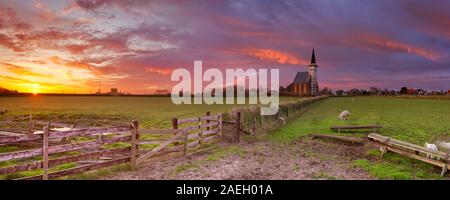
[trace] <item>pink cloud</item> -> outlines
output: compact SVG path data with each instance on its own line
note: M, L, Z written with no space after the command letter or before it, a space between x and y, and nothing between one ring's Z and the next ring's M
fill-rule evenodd
M262 60L273 61L282 64L303 65L307 65L308 63L307 61L296 56L292 54L279 51L271 49L249 49L251 50L246 50L247 54L260 59Z
M416 55L427 59L433 61L439 61L441 57L440 53L435 52L432 50L421 47L414 45L401 42L390 39L372 34L362 34L361 38L362 42L370 47L374 47L378 48L391 50L404 52L410 54Z
M45 4L44 3L39 1L40 2L35 2L34 7L39 11L39 15L42 19L52 21L50 20L54 20L56 17L55 13Z
M168 75L172 73L173 69L160 67L159 68L157 67L150 67L145 69L147 72L160 74L163 75Z

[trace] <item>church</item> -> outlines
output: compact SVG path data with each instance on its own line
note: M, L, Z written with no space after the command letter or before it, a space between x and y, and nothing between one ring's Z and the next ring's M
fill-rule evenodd
M312 56L311 57L311 61L309 65L309 70L304 72L297 72L297 73L292 83L286 87L287 88L283 90L282 89L281 94L293 96L313 96L318 95L318 87L319 89L317 78L317 70L318 66L316 63L315 53L313 48Z

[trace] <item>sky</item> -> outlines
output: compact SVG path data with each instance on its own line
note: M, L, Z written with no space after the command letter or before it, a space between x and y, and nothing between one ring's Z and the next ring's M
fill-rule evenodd
M103 93L112 88L119 88L120 91L139 94L162 93L169 91L177 83L170 81L171 72L178 68L193 69L193 60L203 60L203 68L280 68L280 85L285 86L291 82L298 71L306 71L313 47L316 52L319 86L335 89L368 88L372 86L398 90L403 86L426 89L450 90L450 1L446 0L356 0L352 1L346 0L228 0L163 1L133 0L0 0L0 87L26 92L45 93L94 93L100 88Z

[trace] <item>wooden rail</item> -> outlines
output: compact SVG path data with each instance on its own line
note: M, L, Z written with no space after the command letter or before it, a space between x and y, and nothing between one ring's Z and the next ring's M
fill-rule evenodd
M42 127L45 126L49 126L49 130L56 129L60 129L65 128L69 129L80 128L85 129L88 127L83 127L73 124L69 124L58 122L49 121L37 120L32 117L31 113L28 117L23 117L18 119L21 120L27 120L26 122L24 121L13 121L9 120L5 121L0 121L0 125L2 124L13 125L17 127L8 129L0 128L4 131L6 131L21 134L31 134L35 133L38 124Z
M68 137L83 136L99 134L111 132L116 132L127 131L131 129L131 126L127 125L125 126L116 126L112 127L96 128L90 128L82 129L67 131L49 131L49 138L59 138ZM14 143L31 141L42 140L44 135L40 134L32 134L30 135L10 136L0 137L0 144Z

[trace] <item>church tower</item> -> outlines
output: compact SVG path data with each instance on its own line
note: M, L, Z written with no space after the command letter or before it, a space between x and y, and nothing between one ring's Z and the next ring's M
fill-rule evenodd
M309 74L311 83L310 86L310 92L311 96L314 96L318 94L318 88L317 73L317 69L318 67L316 63L314 48L313 50L311 59L311 63L309 66Z

